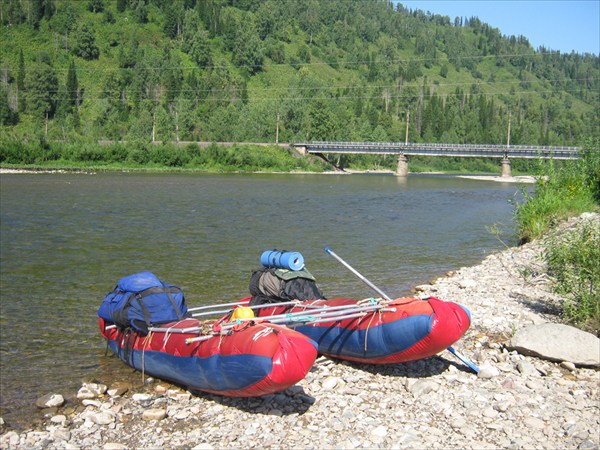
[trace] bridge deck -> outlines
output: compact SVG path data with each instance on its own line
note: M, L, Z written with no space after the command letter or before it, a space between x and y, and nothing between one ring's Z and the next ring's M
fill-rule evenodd
M467 157L516 158L526 158L535 159L539 158L574 159L578 158L579 147L557 147L517 145L512 146L500 145L471 144L399 143L353 142L335 142L313 141L313 142L293 144L297 147L304 147L308 153L318 153L381 154L442 156Z

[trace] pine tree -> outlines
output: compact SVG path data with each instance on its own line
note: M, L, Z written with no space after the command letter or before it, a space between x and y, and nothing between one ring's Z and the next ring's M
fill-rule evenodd
M27 90L28 110L35 114L41 118L47 117L51 118L55 114L57 103L57 96L59 84L58 79L53 68L48 64L41 62L33 67L28 74L27 85Z
M34 29L37 30L42 19L44 15L44 9L45 9L44 5L45 1L43 0L31 0L31 11L29 16L29 20Z
M165 5L164 15L165 19L164 20L163 30L169 38L174 39L179 33L179 19L174 7L170 5Z
M66 84L67 100L67 111L71 112L77 109L78 103L78 83L75 65L74 61L71 61L67 74Z
M250 74L254 74L261 71L264 58L260 39L253 22L245 21L240 24L235 41L235 46L233 52L233 62L240 67L242 67ZM306 44L300 47L301 56L310 61L310 50Z
M26 74L25 69L24 56L21 48L19 56L19 66L17 76L17 99L18 111L25 112L26 108L25 93L25 82Z
M54 14L56 9L53 0L44 0L44 8L43 13L44 17L48 20L51 19Z
M93 33L86 24L83 24L78 31L77 42L75 46L75 54L87 60L97 59L99 56L99 50L96 44L95 37Z
M6 9L2 11L2 23L10 25L23 23L24 19L23 11L19 0L8 0L6 5Z
M104 0L89 0L88 6L88 10L94 13L99 13L103 11L104 9Z
M137 2L132 5L133 15L137 22L141 24L144 24L148 22L148 9L146 4L144 0L137 0Z

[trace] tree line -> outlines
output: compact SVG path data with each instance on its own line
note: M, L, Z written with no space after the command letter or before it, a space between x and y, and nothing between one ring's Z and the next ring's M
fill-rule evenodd
M599 67L597 55L572 53L566 54L542 48L534 50L524 36L507 36L476 18L451 18L409 9L389 1L249 0L5 0L1 5L0 124L5 135L69 142L107 140L176 141L290 142L309 140L405 141L428 142L511 144L576 145L586 136L598 136Z

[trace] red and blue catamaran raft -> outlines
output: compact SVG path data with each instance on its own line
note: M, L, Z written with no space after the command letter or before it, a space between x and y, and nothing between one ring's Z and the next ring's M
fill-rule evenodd
M289 326L317 342L319 353L330 357L369 364L390 364L407 362L427 358L448 349L474 370L478 370L454 351L451 345L463 336L469 327L471 320L469 311L461 305L431 297L425 299L409 297L391 299L328 248L324 249L385 298L358 300L347 298L325 299L316 284L313 276L305 269L302 255L296 252L266 251L261 256L262 268L253 273L250 283L251 297L243 299L238 306L250 307L258 318Z
M358 300L346 298L337 298L325 300L311 300L297 303L291 302L285 304L263 305L255 310L257 317L279 323L283 323L317 342L319 353L334 358L370 364L387 364L402 363L431 357L445 350L462 337L470 325L470 315L467 309L456 303L448 302L432 297L426 299L407 297L390 301L379 299ZM246 305L250 298L242 299L242 305Z
M189 317L180 288L163 283L149 271L122 278L113 292L107 295L98 312L100 330L114 354L131 367L150 375L182 385L190 389L228 396L248 397L268 394L284 390L304 378L313 364L317 355L316 343L306 336L287 327L262 321L225 321L229 316L216 320L202 321ZM165 321L168 316L176 320Z

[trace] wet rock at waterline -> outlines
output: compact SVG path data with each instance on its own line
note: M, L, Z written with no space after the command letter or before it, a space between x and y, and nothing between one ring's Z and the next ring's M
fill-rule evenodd
M50 408L57 407L62 407L65 402L64 397L60 394L49 393L39 398L36 402L36 406L40 409Z
M103 384L93 383L84 383L77 393L77 398L81 400L84 399L92 399L97 398L107 392L107 386Z

